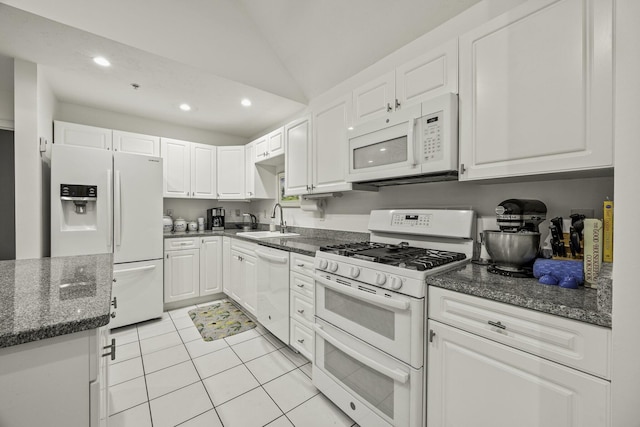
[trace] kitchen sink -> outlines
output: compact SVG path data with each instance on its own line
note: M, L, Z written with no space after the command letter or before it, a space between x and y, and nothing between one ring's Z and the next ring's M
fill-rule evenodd
M236 233L237 236L248 237L248 238L259 239L273 238L282 237L294 237L300 235L296 233L282 233L278 231L256 231L254 232L240 232Z

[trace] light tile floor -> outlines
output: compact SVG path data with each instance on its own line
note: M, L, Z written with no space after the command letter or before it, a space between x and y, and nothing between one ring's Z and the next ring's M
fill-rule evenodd
M311 364L303 357L293 351L260 326L228 338L207 342L203 341L187 313L196 306L192 306L167 312L159 319L113 330L111 335L117 340L117 358L109 367L110 392L109 427L217 426L232 427L314 427L337 426L348 427L357 425L318 391L311 383Z

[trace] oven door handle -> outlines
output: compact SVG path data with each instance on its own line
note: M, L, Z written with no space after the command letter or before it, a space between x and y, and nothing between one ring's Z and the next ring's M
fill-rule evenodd
M346 346L323 330L322 326L314 323L314 331L323 339L349 356L366 365L370 368L386 376L391 378L396 382L404 384L409 380L409 373L406 372L399 369L391 369L376 361Z
M373 303L380 306L392 308L400 310L407 310L409 307L409 301L399 301L375 295L371 295L365 292L357 291L343 285L337 285L333 282L317 274L314 274L314 279L323 285L332 289L340 293Z

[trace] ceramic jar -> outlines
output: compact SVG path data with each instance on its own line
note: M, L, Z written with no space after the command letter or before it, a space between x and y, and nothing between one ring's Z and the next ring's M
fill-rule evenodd
M171 232L173 229L173 221L171 217L167 215L166 215L164 216L163 217L163 231L166 232Z
M188 231L197 231L198 229L198 223L195 221L190 221L188 224Z
M187 223L182 217L178 217L174 222L174 231L177 232L182 232L186 231L187 227Z

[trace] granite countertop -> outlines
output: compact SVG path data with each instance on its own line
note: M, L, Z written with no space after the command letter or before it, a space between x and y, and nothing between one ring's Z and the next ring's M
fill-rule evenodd
M300 236L283 237L278 237L263 239L257 239L236 235L244 230L232 228L221 231L212 231L176 232L164 233L164 238L181 238L209 236L227 236L255 243L264 246L302 254L314 257L316 252L320 247L334 244L338 244L346 242L369 241L369 233L364 233L294 227L289 227L288 231L300 234ZM260 224L260 227L254 231L263 231L268 230L268 226Z
M110 307L113 272L113 254L96 255L7 261L0 261L0 348L96 328L106 325L110 319Z
M427 277L428 285L434 286L534 310L605 327L611 327L611 311L598 302L598 297L599 290L581 287L577 289L568 289L541 284L535 278L511 278L487 272L486 266L471 264L467 264L460 268L454 269L439 275ZM606 267L601 272L601 279L610 281L611 267Z

